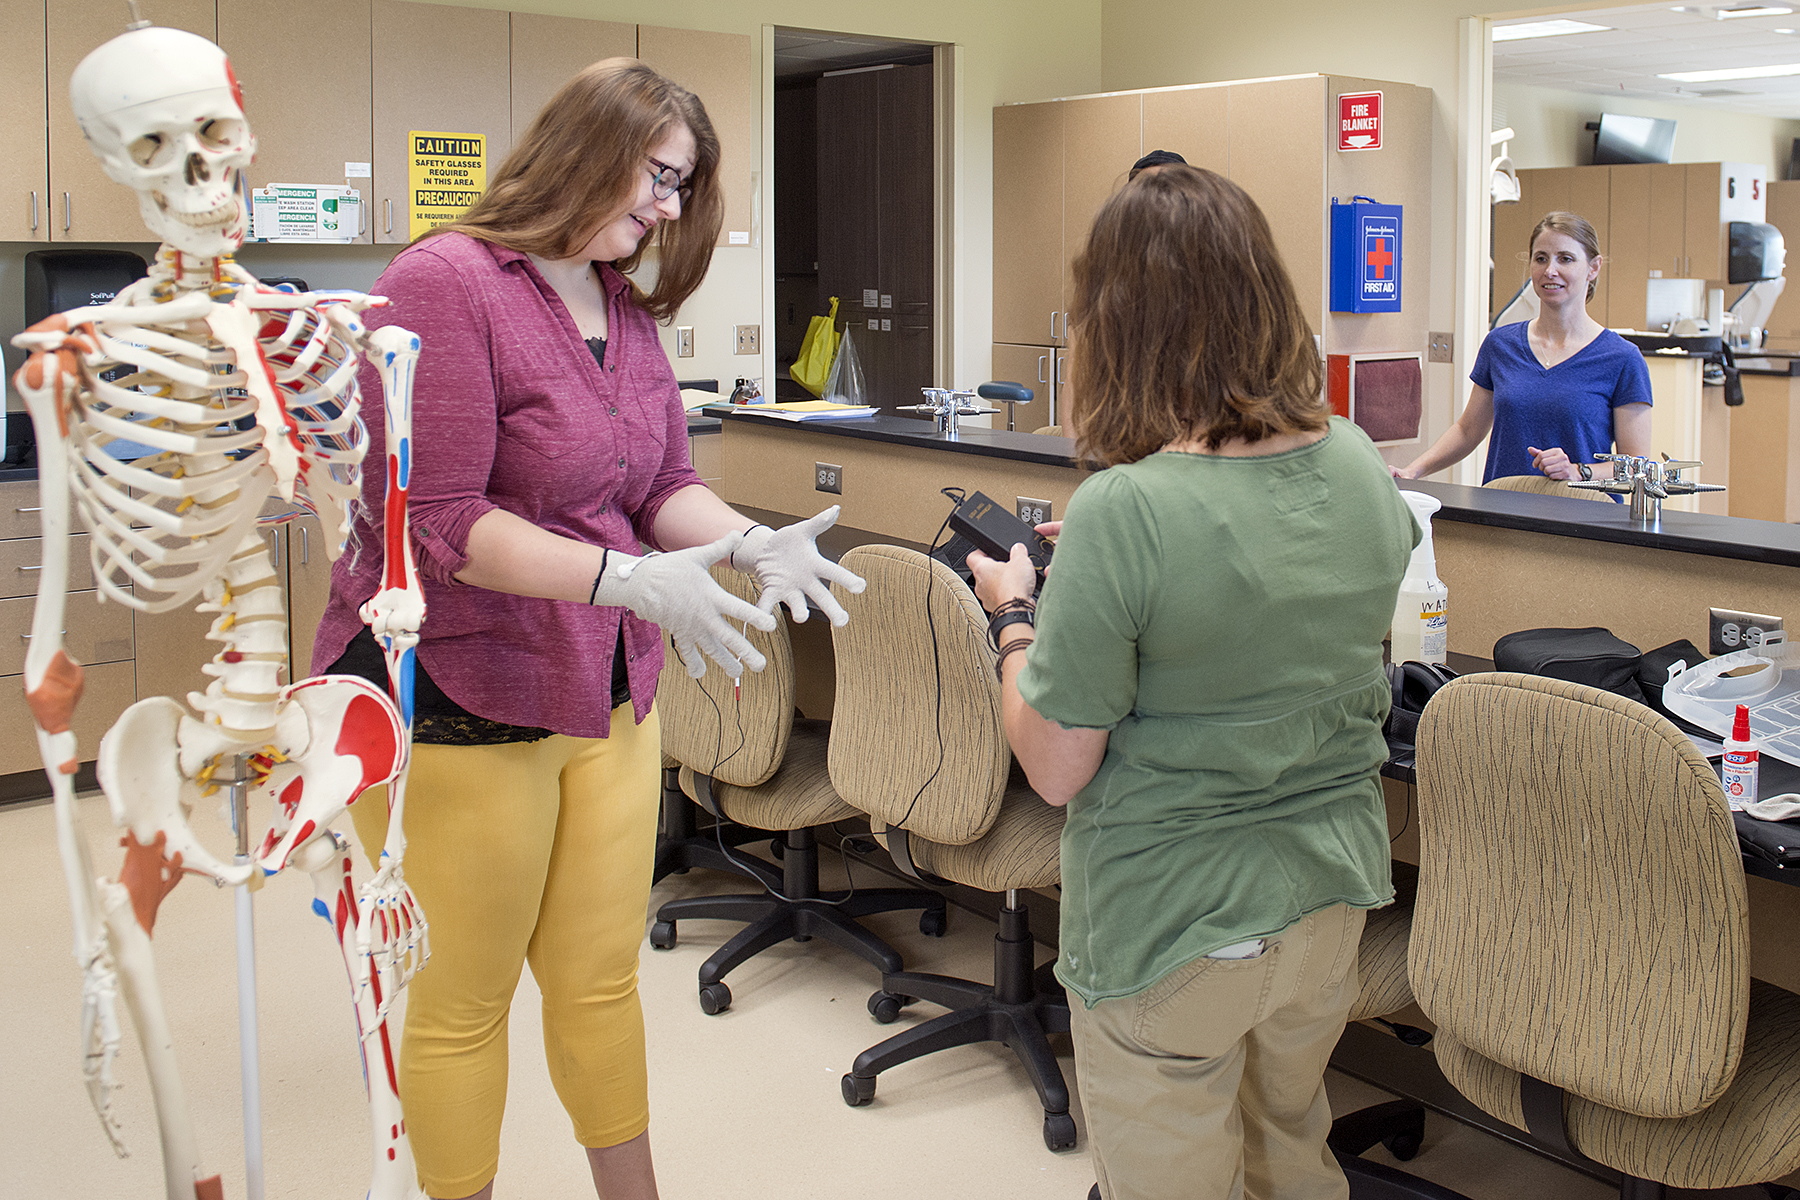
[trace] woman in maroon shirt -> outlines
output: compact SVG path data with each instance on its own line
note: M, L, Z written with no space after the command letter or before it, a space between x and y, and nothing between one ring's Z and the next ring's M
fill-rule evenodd
M428 612L418 651L415 744L405 821L408 879L430 923L432 960L410 985L399 1083L422 1185L437 1200L491 1195L505 1091L508 1010L525 962L543 991L547 1062L603 1197L654 1197L643 1029L635 979L654 854L660 748L653 699L666 631L695 675L708 654L730 673L763 666L740 627L772 628L778 602L803 621L808 599L841 624L830 581L860 590L862 581L819 556L812 541L836 510L778 531L754 524L711 494L689 465L684 407L654 324L672 317L705 276L722 219L718 140L697 98L632 59L609 59L585 69L545 106L466 217L403 250L376 285L393 303L366 318L411 328L423 342L415 383L410 525ZM381 584L374 555L339 560L312 667L386 680L380 652L356 612ZM382 545L382 472L368 471L355 544ZM762 601L752 608L716 585L706 568L725 558L757 579ZM381 845L385 811L367 798L352 809L365 847ZM647 295L628 277L651 242L658 246L658 280ZM385 462L380 428L372 428L367 463ZM640 542L667 552L640 557Z

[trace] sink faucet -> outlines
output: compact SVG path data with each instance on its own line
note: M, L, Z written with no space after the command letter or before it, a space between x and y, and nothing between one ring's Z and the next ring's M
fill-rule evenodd
M1659 522L1661 501L1670 497L1726 490L1723 485L1702 483L1681 477L1681 471L1704 465L1700 460L1672 460L1665 454L1659 459L1642 456L1595 453L1594 460L1613 462L1615 475L1610 480L1572 481L1567 485L1573 488L1631 495L1631 517L1649 523Z

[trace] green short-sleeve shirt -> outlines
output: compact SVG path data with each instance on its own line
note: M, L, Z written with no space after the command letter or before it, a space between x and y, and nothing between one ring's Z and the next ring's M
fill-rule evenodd
M1060 980L1089 1004L1142 990L1176 967L1232 943L1281 931L1309 913L1337 903L1373 908L1392 900L1386 819L1377 772L1387 750L1380 730L1390 703L1381 646L1418 528L1373 445L1358 427L1334 418L1326 438L1296 451L1242 458L1165 451L1094 475L1073 496L1039 607L1037 637L1018 682L1024 699L1040 714L1065 726L1110 729L1105 756L1093 780L1072 799L1063 836Z

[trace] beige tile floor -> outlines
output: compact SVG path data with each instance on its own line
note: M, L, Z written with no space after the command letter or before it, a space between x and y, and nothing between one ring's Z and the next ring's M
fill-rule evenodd
M875 1103L852 1111L841 1102L838 1080L856 1054L896 1028L875 1025L863 1006L877 979L858 959L818 942L777 946L732 974L733 1008L716 1018L702 1015L694 995L697 966L737 925L692 921L671 952L644 951L640 973L649 1034L654 1149L666 1198L911 1200L982 1195L990 1200L1082 1200L1093 1179L1083 1147L1058 1155L1043 1148L1036 1095L1008 1051L993 1045L942 1053L883 1075ZM0 892L11 918L0 924L0 1200L150 1200L161 1195L160 1161L140 1056L129 1032L117 1063L119 1117L131 1156L115 1158L93 1116L78 1070L79 975L70 956L69 919L48 804L0 808L0 843L8 852ZM352 1200L368 1187L368 1135L348 991L327 927L311 913L309 881L283 875L256 897L267 1195L272 1200ZM227 1198L244 1197L232 896L190 879L165 903L154 943L207 1167L223 1173ZM528 973L514 1008L510 1092L497 1197L591 1197L586 1169L543 1069L538 1008ZM1424 1150L1408 1168L1481 1200L1597 1200L1611 1193L1597 1183L1470 1129L1433 1117ZM991 970L993 925L953 909L950 935L939 942L918 936L913 915L896 914L870 923L906 953L909 966L979 978ZM743 890L734 878L697 870L656 887L651 907L674 896ZM98 870L116 867L104 802L95 796L81 803ZM1335 1073L1328 1080L1335 1108L1345 1112L1386 1095ZM218 852L230 841L210 817L202 838Z

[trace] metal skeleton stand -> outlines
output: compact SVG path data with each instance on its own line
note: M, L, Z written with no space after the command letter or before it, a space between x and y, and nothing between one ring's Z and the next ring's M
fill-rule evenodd
M259 1047L252 883L248 879L235 888L236 952L239 1010L239 1031L247 1200L264 1200L264 1182ZM215 781L228 783L231 819L237 842L236 864L251 863L250 829L248 807L249 785L253 778L247 755L237 754L230 759L231 775L227 780L214 775Z

